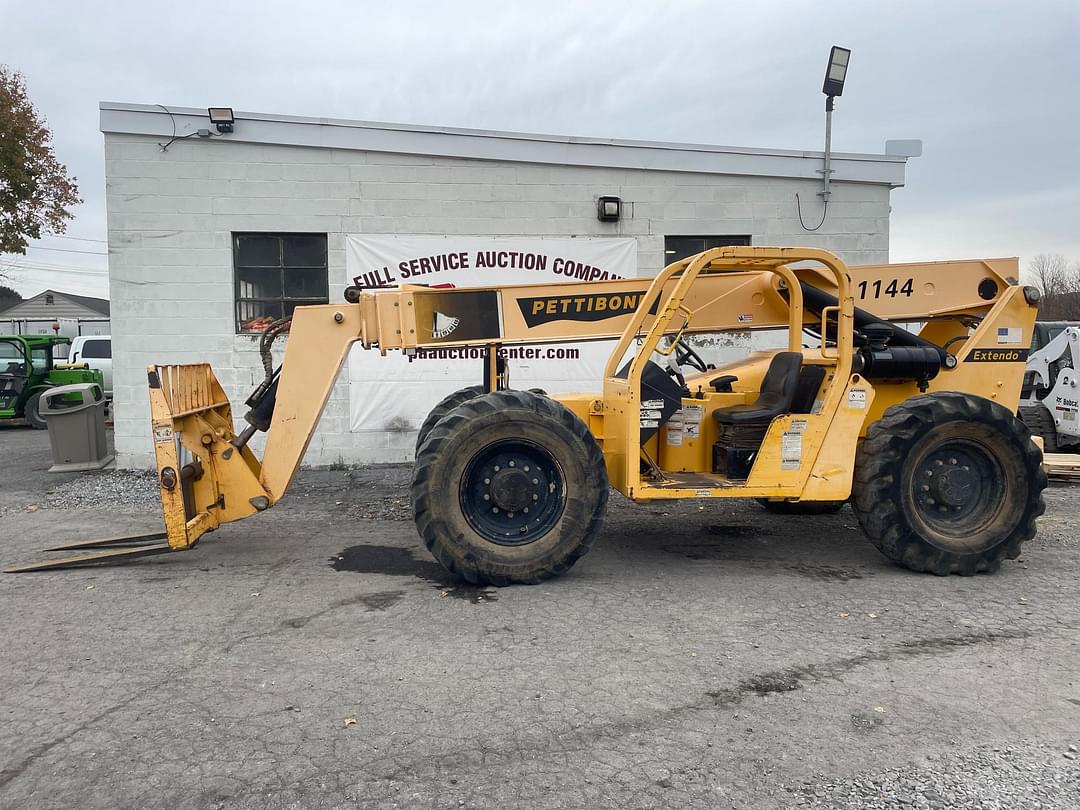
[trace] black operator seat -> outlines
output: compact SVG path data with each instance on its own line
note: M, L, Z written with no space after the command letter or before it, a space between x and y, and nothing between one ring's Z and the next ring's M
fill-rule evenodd
M798 385L802 363L802 354L798 352L779 352L773 358L763 379L759 396L754 403L718 408L713 413L713 418L720 424L739 425L753 423L767 423L777 416L790 413Z

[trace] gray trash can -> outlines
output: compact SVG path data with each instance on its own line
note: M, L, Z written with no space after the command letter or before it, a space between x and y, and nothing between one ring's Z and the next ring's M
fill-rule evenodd
M70 472L100 469L112 461L113 457L108 451L105 429L106 399L98 383L80 383L52 388L43 393L39 401L39 414L46 420L54 462L48 472Z

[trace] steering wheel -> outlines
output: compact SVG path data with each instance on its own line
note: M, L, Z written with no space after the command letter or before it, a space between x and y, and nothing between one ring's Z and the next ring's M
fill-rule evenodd
M700 372L704 373L710 370L710 367L698 353L694 349L680 338L675 345L675 357L676 363L680 366L688 366Z

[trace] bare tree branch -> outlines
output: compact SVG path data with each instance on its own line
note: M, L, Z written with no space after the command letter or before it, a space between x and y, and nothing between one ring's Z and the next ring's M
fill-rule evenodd
M1044 294L1039 316L1041 320L1059 320L1080 321L1080 263L1071 263L1061 254L1040 254L1030 259L1027 270L1029 282L1038 288Z

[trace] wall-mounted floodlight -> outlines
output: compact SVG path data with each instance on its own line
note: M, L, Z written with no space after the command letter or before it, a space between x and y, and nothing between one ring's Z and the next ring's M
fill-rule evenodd
M833 46L830 53L829 61L826 72L822 92L829 97L841 96L850 59L851 50L837 46Z
M210 122L216 125L218 133L230 133L234 131L234 127L235 117L232 108L224 107L210 107L208 111Z
M599 196L597 206L597 216L599 221L610 222L615 222L619 220L621 215L621 199L616 196Z

